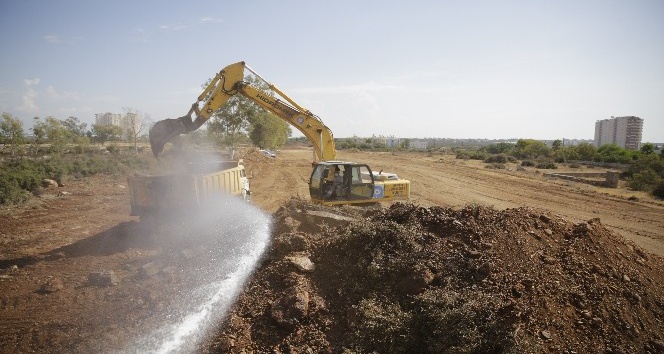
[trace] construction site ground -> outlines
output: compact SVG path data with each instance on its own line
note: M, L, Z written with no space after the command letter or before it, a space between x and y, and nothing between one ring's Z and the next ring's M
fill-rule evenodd
M664 353L664 202L626 188L610 189L548 178L535 168L518 169L516 164L506 164L507 169L489 169L481 161L459 160L452 155L418 153L341 151L337 159L371 164L372 169L393 172L411 181L411 199L404 204L326 208L309 204L307 183L313 155L309 147L289 147L269 159L256 151L243 154L252 180L252 204L273 216L272 243L228 315L211 328L193 351L202 352L273 353L436 352L561 352ZM98 176L66 180L63 187L53 187L25 205L1 207L0 214L0 352L109 352L125 350L128 339L159 326L150 317L168 306L170 296L177 296L177 288L188 281L187 271L196 271L194 246L174 251L172 244L131 214L126 177ZM150 268L157 258L161 265Z

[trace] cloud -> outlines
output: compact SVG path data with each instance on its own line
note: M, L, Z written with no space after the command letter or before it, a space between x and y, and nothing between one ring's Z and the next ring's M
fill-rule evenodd
M61 43L61 40L59 36L55 35L47 35L43 37L48 43L51 43L56 44Z
M61 36L57 35L47 35L42 38L47 42L53 44L75 44L84 38L80 36L73 36L62 38Z
M200 19L200 22L205 23L219 23L224 22L222 21L224 20L210 17L205 17Z
M59 92L52 86L48 86L46 93L48 99L55 102L70 101L80 101L81 97L77 92Z
M33 78L31 79L24 79L24 83L26 87L26 90L23 94L21 98L21 105L19 108L19 110L27 112L36 112L39 108L36 101L37 100L38 94L35 87L39 85L40 79L38 78Z
M158 28L164 31L177 31L188 28L188 26L184 25L168 26L170 25L162 25Z
M395 85L390 85L371 83L365 83L367 84L345 85L336 86L314 87L294 89L293 92L308 93L345 94L353 94L373 92L396 92L406 90L406 87Z
M147 32L144 28L138 27L133 30L133 35L132 40L136 42L145 43L146 43L150 42L152 37L150 33Z

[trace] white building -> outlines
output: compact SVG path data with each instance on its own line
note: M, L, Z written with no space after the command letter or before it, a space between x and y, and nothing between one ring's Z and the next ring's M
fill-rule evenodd
M410 146L409 144L410 149L419 150L426 150L428 147L428 141L419 139L414 139L410 141Z
M127 140L133 139L133 133L141 131L142 123L142 118L139 114L130 112L124 115L107 112L105 113L101 113L95 114L95 124L100 125L111 125L120 127L122 130L122 139Z
M606 144L615 144L621 147L634 150L640 149L642 135L643 119L633 116L626 116L624 117L613 117L610 119L598 120L595 124L595 135L594 140L596 148Z

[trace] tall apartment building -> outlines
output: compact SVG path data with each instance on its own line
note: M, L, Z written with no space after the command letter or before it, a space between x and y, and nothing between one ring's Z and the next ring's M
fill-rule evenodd
M638 150L641 144L643 123L643 119L634 116L616 117L611 116L611 119L598 120L595 124L595 135L594 140L596 148L606 144L615 144L621 147L634 150Z
M142 122L142 117L135 113L128 113L123 116L122 114L116 114L108 112L102 113L95 114L95 124L100 125L111 125L120 127L122 130L122 139L127 140L131 137L131 132L140 130Z

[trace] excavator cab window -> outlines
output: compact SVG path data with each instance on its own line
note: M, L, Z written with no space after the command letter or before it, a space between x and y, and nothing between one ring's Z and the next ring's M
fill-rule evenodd
M310 197L318 199L322 199L323 193L323 181L327 179L328 169L326 165L319 164L315 166L309 181Z
M370 168L366 165L350 165L350 187L349 200L355 200L370 199L373 197L374 189L374 182Z

